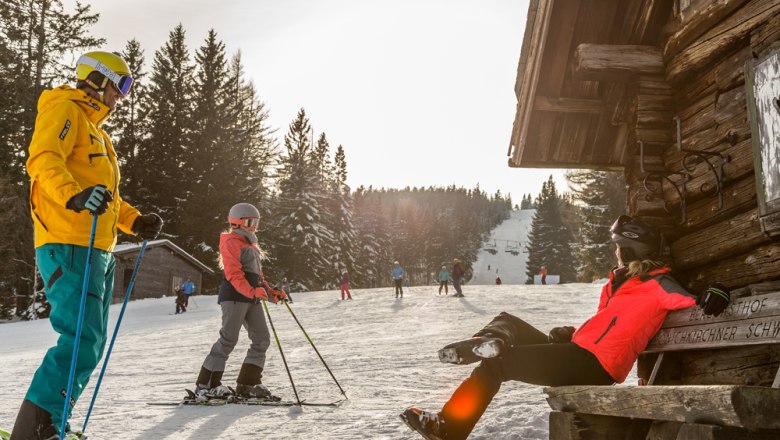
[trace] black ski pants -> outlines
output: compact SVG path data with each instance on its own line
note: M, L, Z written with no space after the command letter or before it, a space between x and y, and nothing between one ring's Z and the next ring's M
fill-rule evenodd
M396 279L394 280L395 292L395 296L398 297L400 293L401 298L402 296L403 298L403 280L401 279Z
M536 385L551 386L574 385L609 385L614 383L614 379L607 373L593 354L573 343L550 343L546 334L515 316L502 312L474 336L490 336L500 338L508 348L499 357L483 360L456 390L441 411L448 439L466 439L504 382L514 380Z
M438 293L441 294L443 288L445 292L445 294L448 294L448 281L444 280L446 281L440 281L440 284Z

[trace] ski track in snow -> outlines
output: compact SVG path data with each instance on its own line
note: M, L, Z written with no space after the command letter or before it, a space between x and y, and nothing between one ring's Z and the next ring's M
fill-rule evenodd
M511 216L491 231L490 238L485 242L477 257L477 261L471 266L475 274L469 284L480 285L494 285L496 277L500 276L503 284L524 284L527 278L526 271L528 256L526 252L527 238L531 230L531 226L535 210L511 211ZM487 252L491 244L495 244L496 255ZM512 248L508 241L521 243L517 249ZM515 250L519 255L512 255L508 250Z
M146 405L147 401L174 401L184 397L184 388L192 388L203 359L218 336L221 313L215 297L196 296L188 313L169 316L174 307L174 297L130 302L87 431L92 440L122 437L128 439L237 439L258 437L301 439L419 439L398 419L399 412L411 405L438 411L457 385L469 374L473 366L440 364L436 350L450 342L468 337L503 310L517 315L543 330L560 325L579 325L596 310L600 285L580 284L537 286L478 286L464 285L465 298L438 295L436 286L415 286L405 289L405 297L396 301L391 288L353 290L354 301L340 302L338 291L298 293L291 306L350 399L338 408L305 407L301 412L284 408L231 405L220 407L163 407ZM48 320L0 325L4 356L4 374L0 376L0 426L10 428L29 382L47 348L56 341ZM547 439L548 408L541 387L512 382L505 384L477 426L471 439ZM301 400L330 401L340 398L340 392L284 306L268 304ZM295 398L272 335L263 381L276 394L291 400ZM249 341L244 331L228 363L224 383L233 386ZM72 427L81 428L100 369L97 369L74 411ZM109 328L113 331L120 305L112 306Z

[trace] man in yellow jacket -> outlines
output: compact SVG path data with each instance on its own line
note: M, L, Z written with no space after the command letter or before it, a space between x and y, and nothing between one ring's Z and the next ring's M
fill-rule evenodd
M102 125L130 90L133 82L128 66L122 58L110 52L89 52L78 59L76 71L76 89L66 85L43 92L39 99L35 129L29 149L27 170L31 178L30 206L35 228L36 260L50 305L50 323L59 336L56 346L49 349L35 374L18 414L12 434L13 439L46 439L59 434L75 337L93 215L98 216L82 331L71 400L67 413L67 418L103 354L107 333L108 312L112 295L115 264L112 252L117 240L117 229L151 239L157 236L164 222L157 214L143 214L122 200L119 189L120 177L116 153Z

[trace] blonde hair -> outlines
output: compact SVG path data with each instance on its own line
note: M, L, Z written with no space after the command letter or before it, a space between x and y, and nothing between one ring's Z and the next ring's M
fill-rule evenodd
M629 262L627 266L628 268L626 275L627 278L632 278L636 276L645 275L655 269L665 267L669 264L663 261L646 259L644 260L636 260Z

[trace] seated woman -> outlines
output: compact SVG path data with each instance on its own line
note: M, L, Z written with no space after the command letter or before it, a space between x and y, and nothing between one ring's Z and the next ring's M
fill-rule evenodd
M438 351L441 362L465 364L483 360L456 390L439 413L429 412L413 407L405 410L400 416L408 426L428 439L463 439L467 438L504 381L516 380L531 384L549 386L576 385L609 385L623 382L640 354L661 326L669 311L700 304L705 314L719 315L729 303L730 295L726 288L716 283L697 297L688 292L671 277L671 269L659 259L663 248L662 236L654 227L628 216L620 216L611 227L612 240L617 246L618 267L612 270L608 282L603 286L597 313L576 329L572 327L556 327L546 334L513 315L502 312L472 338L451 344Z

